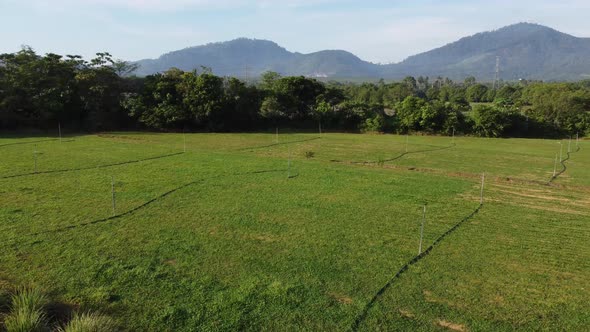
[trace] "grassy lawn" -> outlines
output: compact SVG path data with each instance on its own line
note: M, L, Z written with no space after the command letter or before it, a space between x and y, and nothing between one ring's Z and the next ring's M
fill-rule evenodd
M422 207L428 205L424 237L425 247L479 207L480 173L487 172L486 203L481 210L397 279L376 301L358 327L363 330L421 329L510 330L518 329L577 330L590 324L590 289L583 284L590 277L589 252L585 244L590 234L590 170L585 166L590 158L583 141L566 163L567 169L551 186L541 184L550 180L559 143L551 140L488 139L412 136L340 134L279 134L278 143L274 134L194 134L112 133L71 137L61 142L44 138L0 138L0 288L37 284L58 302L108 314L129 331L250 330L349 330L374 296L403 265L418 254ZM112 179L116 190L116 205L114 213L111 198ZM49 173L32 174L37 150L37 171Z
M414 266L395 283L371 309L361 328L372 329L377 326L383 329L433 330L449 327L459 330L491 331L534 330L553 331L557 330L578 331L590 327L590 289L587 282L590 278L590 250L586 244L590 235L590 203L587 192L573 192L569 198L551 190L540 192L538 188L511 188L509 195L505 186L493 184L490 189L490 201L471 222L465 224L461 231L454 234L430 256Z

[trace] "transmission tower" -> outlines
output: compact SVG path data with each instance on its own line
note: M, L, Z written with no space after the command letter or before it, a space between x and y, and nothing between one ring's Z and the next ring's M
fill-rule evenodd
M496 56L496 62L495 73L494 84L493 86L494 90L498 88L499 84L500 76L500 56Z

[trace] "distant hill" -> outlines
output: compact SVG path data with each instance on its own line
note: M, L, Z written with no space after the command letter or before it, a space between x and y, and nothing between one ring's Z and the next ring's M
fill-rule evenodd
M505 80L530 79L555 80L577 80L590 78L590 38L580 38L565 34L541 25L526 23L520 23L496 30L477 34L433 50L410 57L399 63L386 65L379 65L364 61L349 52L338 50L329 50L306 54L290 52L271 41L241 38L236 40L193 47L165 54L158 58L138 61L140 68L137 75L145 75L165 71L173 66L188 71L203 66L212 68L214 74L242 77L256 77L267 71L275 71L285 75L300 75L333 78L399 79L409 75L434 77L439 76L460 80L468 76L473 76L483 81L491 81L494 76L496 56L500 57L500 77Z
M172 67L176 67L183 70L197 69L203 66L211 68L215 74L242 77L255 77L267 71L275 71L285 75L301 75L321 77L369 77L378 76L378 66L363 61L351 53L344 51L324 51L308 54L294 53L290 52L271 41L241 38L235 40L198 46L168 53L163 55L157 59L142 60L137 62L140 66L137 75L145 75L164 71Z
M544 26L527 23L520 23L493 31L480 33L473 36L463 38L458 41L430 51L410 57L400 63L388 66L383 75L387 77L402 77L407 75L444 76L455 78L463 78L470 75L487 81L494 77L496 56L500 56L500 76L505 80L516 80L520 78L551 80L575 80L590 78L590 38L577 38Z

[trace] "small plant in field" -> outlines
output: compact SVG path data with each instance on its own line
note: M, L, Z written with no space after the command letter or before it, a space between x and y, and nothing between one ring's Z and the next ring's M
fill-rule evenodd
M109 317L93 313L76 313L68 323L65 327L57 329L60 332L109 332L116 331L116 325L114 321Z
M313 158L315 156L315 152L311 151L306 151L305 153L305 157L309 159Z
M46 296L39 290L35 288L28 289L24 288L16 292L16 294L12 296L12 307L10 313L6 316L4 324L7 332L29 332L48 331L44 309L48 302Z

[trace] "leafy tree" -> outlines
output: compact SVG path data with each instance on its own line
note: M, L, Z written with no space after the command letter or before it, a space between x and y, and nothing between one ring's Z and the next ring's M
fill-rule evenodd
M184 106L182 93L180 90L184 72L178 69L173 68L162 74L158 74L147 77L144 87L144 93L131 99L126 102L130 114L149 127L158 129L175 128L179 129L190 124L191 117L188 111Z
M385 105L393 107L397 103L402 102L406 98L410 96L415 96L415 91L412 87L407 84L399 83L393 83L384 88L386 89L384 95L383 101Z
M267 96L263 101L260 107L260 114L263 118L271 120L274 124L280 119L286 115L281 111L281 106L278 99L274 96Z
M198 125L203 124L210 115L221 111L224 104L224 86L223 79L210 73L197 74L197 71L182 74L182 79L179 88L182 98L183 107L186 109L193 121L193 123Z
M0 109L0 121L16 125L21 124L28 124L36 126L42 126L48 122L54 123L67 119L70 111L76 103L77 94L75 80L75 63L65 60L61 56L54 54L48 54L43 57L39 56L29 47L25 47L20 51L14 54L0 54L0 76L1 80Z
M269 71L264 73L261 76L261 80L260 87L262 90L271 91L271 92L275 90L276 85L277 81L281 78L281 75L275 72Z
M212 124L208 126L213 129L229 131L232 130L250 130L255 127L258 119L258 110L260 103L260 92L253 86L249 86L236 78L227 78L224 82L224 105L219 111L211 115L210 120Z
M501 137L510 125L510 120L506 113L503 112L495 107L480 105L475 107L471 115L474 123L473 130L476 135L486 137Z
M531 81L504 82L499 89L491 89L469 77L459 84L441 76L431 81L428 77L407 77L401 81L354 84L332 82L325 84L306 77L283 77L273 72L264 73L258 86L248 85L235 78L223 78L213 75L209 67L189 72L173 68L161 74L139 77L132 76L137 64L113 59L111 54L103 51L87 62L77 55L37 54L28 46L17 52L0 55L0 127L16 129L23 127L35 128L54 127L59 122L71 128L94 130L130 128L140 125L161 130L193 128L228 131L264 128L270 121L295 126L309 126L319 120L336 128L349 130L414 131L450 134L454 129L483 136L536 136L571 135L590 131L590 81L571 83L547 83ZM470 103L493 102L493 106L478 106L471 111Z
M382 132L385 126L385 121L384 116L380 114L377 114L372 117L366 119L361 128L362 131L367 132Z
M469 76L464 79L464 86L469 87L470 87L476 84L476 78L472 76Z
M315 80L306 78L302 76L296 77L286 77L279 79L276 83L275 95L280 105L280 108L287 118L292 119L304 119L309 117L312 113L318 96L324 93L325 89L324 85Z
M417 82L415 78L411 76L408 76L403 79L402 84L403 84L409 89L413 92L415 92L417 89Z
M137 63L133 63L126 61L120 60L116 60L112 62L112 66L116 74L121 77L128 76L132 74L140 67Z
M396 115L399 121L400 131L405 132L421 129L421 124L423 108L427 106L426 101L420 98L411 96L406 98L405 98L403 102L397 104L396 109Z
M475 102L477 103L482 102L486 100L486 95L488 91L488 87L482 84L476 84L469 86L466 91L465 94L466 99L470 102Z

